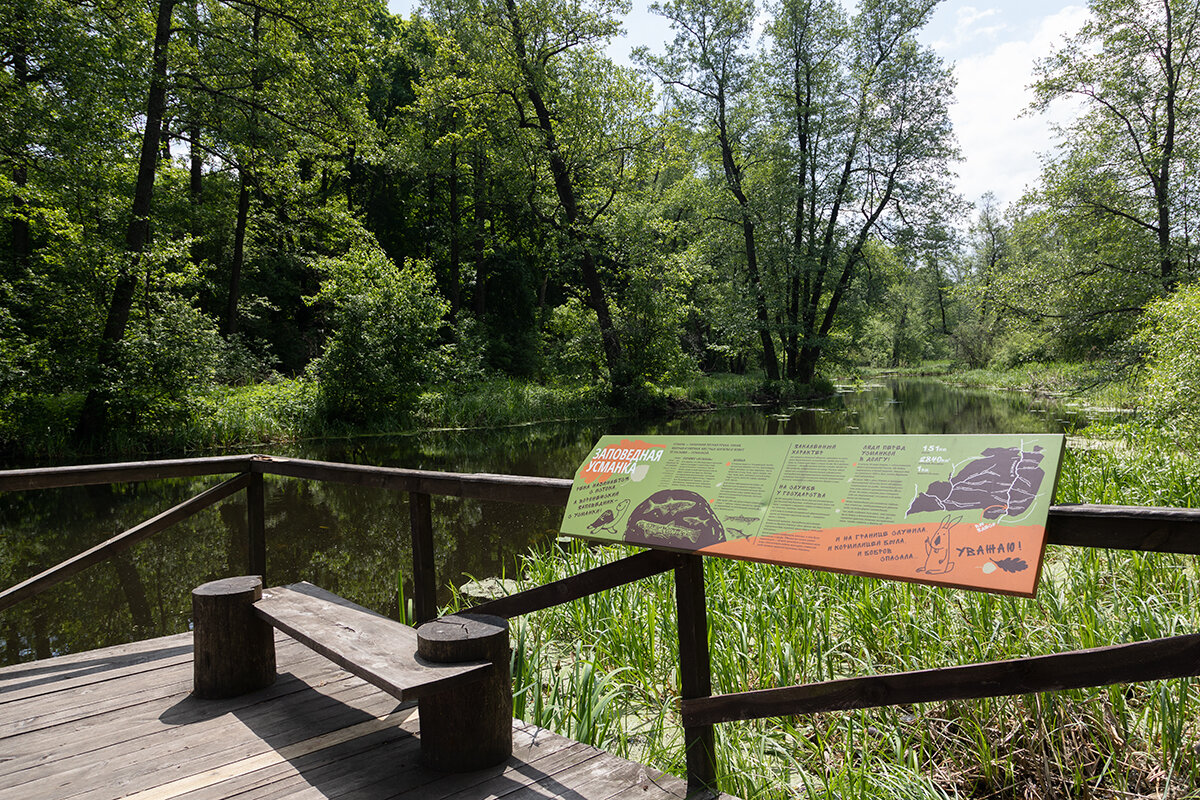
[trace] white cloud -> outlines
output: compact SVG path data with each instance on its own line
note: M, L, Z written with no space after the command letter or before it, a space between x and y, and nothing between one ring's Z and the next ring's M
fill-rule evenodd
M1055 146L1048 117L1026 112L1032 100L1033 67L1036 59L1045 58L1068 35L1074 33L1087 18L1088 10L1080 6L1069 6L1041 20L1028 38L1003 41L986 50L959 59L955 69L958 81L956 105L951 108L951 115L964 158L959 165L958 189L969 200L974 200L991 190L1002 204L1014 201L1037 180L1040 171L1039 155L1049 152ZM984 12L976 14L963 28L967 32L974 21L991 17ZM1057 109L1058 123L1070 109ZM960 20L969 17L960 12Z
M944 53L948 52L955 53L974 41L981 38L993 40L1009 27L1000 19L1001 13L997 8L979 9L973 6L963 6L955 9L955 18L950 37L938 39L931 44L938 51Z

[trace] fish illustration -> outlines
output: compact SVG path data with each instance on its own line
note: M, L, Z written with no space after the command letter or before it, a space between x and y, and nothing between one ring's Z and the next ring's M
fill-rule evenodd
M657 503L651 500L647 500L646 514L654 514L673 515L694 508L697 504L691 501L675 499L671 499L660 503Z

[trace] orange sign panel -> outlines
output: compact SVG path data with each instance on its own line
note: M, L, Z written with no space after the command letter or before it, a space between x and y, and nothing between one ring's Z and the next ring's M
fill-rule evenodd
M1046 520L1065 442L1062 434L1031 435L928 435L894 436L604 437L578 471L561 530L567 535L856 574L1030 596L1034 594L1044 551Z

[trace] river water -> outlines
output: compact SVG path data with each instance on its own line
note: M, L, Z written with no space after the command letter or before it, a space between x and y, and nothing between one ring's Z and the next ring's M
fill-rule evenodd
M425 431L418 434L299 443L258 452L321 460L450 471L570 477L599 436L611 434L763 435L1052 432L1083 428L1085 416L1061 404L1014 393L959 390L930 380L898 380L844 391L817 406L779 410L748 407L687 415L667 420L616 419L549 423L484 430ZM212 579L245 572L245 498L240 494L158 535L119 558L94 567L38 597L0 613L0 665L188 630L191 588ZM392 616L397 613L400 589L411 593L407 498L403 493L269 477L265 485L269 584L307 580ZM0 497L0 586L10 586L148 518L222 480L209 478L6 494ZM555 539L562 509L434 497L433 502L437 573L444 601L450 589L471 579L514 574L521 552Z

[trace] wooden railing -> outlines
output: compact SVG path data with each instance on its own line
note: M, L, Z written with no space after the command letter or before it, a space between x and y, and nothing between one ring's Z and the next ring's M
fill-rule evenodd
M726 721L910 703L986 697L1200 675L1200 633L1071 652L886 675L858 677L717 696L712 696L703 557L657 550L648 550L568 578L476 606L471 610L511 617L554 606L667 571L675 572L682 704L689 789L716 785L713 725ZM0 471L0 492L232 474L231 478L94 547L0 593L0 611L50 588L75 574L244 489L247 494L248 574L267 575L263 476L271 475L408 492L412 533L414 614L419 622L436 616L436 588L431 495L566 507L571 480L486 474L460 474L249 455ZM1046 530L1049 544L1200 555L1200 510L1081 505L1051 507Z

